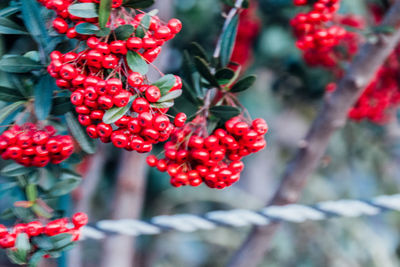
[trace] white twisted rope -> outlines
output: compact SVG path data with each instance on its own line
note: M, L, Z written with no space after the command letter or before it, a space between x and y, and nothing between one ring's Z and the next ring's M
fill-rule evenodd
M132 236L160 234L165 231L174 230L182 232L192 232L200 230L211 230L221 226L236 227L241 227L253 225L266 225L270 223L279 221L295 223L301 223L308 220L325 220L334 217L346 217L373 216L385 211L400 211L400 194L389 196L380 196L368 201L362 200L343 200L323 202L312 206L308 206L299 204L292 204L284 206L270 206L265 208L260 211L255 211L239 209L224 211L211 211L202 216L189 214L165 215L153 217L150 221L143 221L130 219L118 220L103 220L96 223L90 224L83 229L82 235L82 239L102 239L110 235L118 234Z

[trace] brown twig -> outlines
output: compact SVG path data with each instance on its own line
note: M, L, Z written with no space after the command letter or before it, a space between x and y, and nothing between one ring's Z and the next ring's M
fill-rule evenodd
M343 127L346 123L348 111L362 93L364 89L371 81L374 77L377 71L400 41L400 0L396 0L383 21L382 26L394 27L394 31L390 34L378 33L375 39L364 44L355 58L347 73L338 84L338 88L333 94L326 97L324 104L321 110L314 121L301 147L292 161L287 167L280 185L275 195L269 203L269 205L282 205L294 203L299 199L302 190L306 183L308 177L314 172L325 152L330 139L334 132ZM278 223L263 227L255 227L251 232L241 247L233 256L228 266L233 267L250 267L257 266L262 260L270 245L271 240L279 225Z

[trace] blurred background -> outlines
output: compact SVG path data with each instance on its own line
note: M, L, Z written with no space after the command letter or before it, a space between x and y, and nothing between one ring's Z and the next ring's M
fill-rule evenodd
M75 211L86 211L93 222L102 219L136 218L147 219L157 215L183 213L201 214L211 210L239 208L250 209L260 209L273 194L287 163L292 157L320 106L326 84L334 80L328 70L308 67L294 44L289 21L299 10L292 5L292 0L253 0L253 8L247 13L243 39L236 51L237 60L248 66L246 72L258 75L257 83L253 88L239 95L252 116L265 118L271 128L267 136L268 148L247 158L245 171L239 183L222 191L213 190L203 186L196 188L171 188L168 176L146 166L145 156L122 152L107 145L98 145L99 152L88 158L78 167L84 178L83 185L70 196L63 198L59 205L71 213ZM392 213L369 218L351 219L337 219L299 224L284 224L274 237L272 249L260 266L340 267L347 266L400 266L399 215ZM310 177L300 203L311 204L321 201L348 198L370 198L374 196L399 192L400 186L400 129L396 120L384 125L377 125L367 122L349 122L344 129L336 133L317 172ZM104 266L154 266L158 267L179 266L225 266L228 260L244 239L251 228L220 229L213 231L203 231L187 234L172 232L160 235L139 237L135 240L128 237L113 237L101 242L90 240L81 242L79 246L57 261L44 263L43 266ZM225 6L214 0L156 0L162 18L176 17L183 21L184 29L163 53L156 64L166 73L173 73L184 76L183 64L183 52L191 42L199 42L211 55L223 22L221 14ZM340 12L366 15L366 4L386 1L344 0ZM2 211L15 195L2 192L0 207ZM176 108L193 112L182 96ZM13 41L2 38L0 48L9 46ZM11 266L2 254L0 266ZM26 46L30 44L12 43L16 46ZM5 6L8 1L2 0L0 4Z

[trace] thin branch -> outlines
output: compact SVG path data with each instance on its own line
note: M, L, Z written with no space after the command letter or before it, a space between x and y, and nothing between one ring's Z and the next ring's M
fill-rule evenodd
M379 33L373 43L369 42L363 45L344 78L338 84L338 88L333 94L326 97L322 108L313 123L303 143L304 145L298 151L296 156L288 166L285 172L281 183L274 197L269 203L269 205L283 205L297 202L309 176L315 171L326 150L331 137L336 131L344 126L346 122L348 111L354 104L362 93L364 89L371 81L380 67L400 41L400 0L396 0L383 21L382 26L394 27L394 31L390 34ZM250 267L257 266L262 260L270 245L271 240L278 226L277 223L262 227L255 227L251 232L239 250L233 256L228 266L233 267Z

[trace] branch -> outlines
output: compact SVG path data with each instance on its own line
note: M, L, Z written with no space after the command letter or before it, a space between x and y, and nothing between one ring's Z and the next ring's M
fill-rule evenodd
M274 197L269 203L269 205L283 205L297 202L309 176L314 172L325 152L330 139L334 132L343 127L346 123L348 111L354 104L360 96L367 85L371 82L379 68L391 53L400 40L400 0L396 0L383 21L382 26L394 27L394 31L390 34L379 33L376 37L376 41L367 43L363 45L347 73L343 79L338 83L338 89L331 95L326 97L324 104L321 110L314 121L301 147L292 161L287 167L280 185ZM232 258L229 264L230 267L250 267L257 266L262 260L269 247L272 238L278 226L278 222L267 226L253 228L246 240Z

